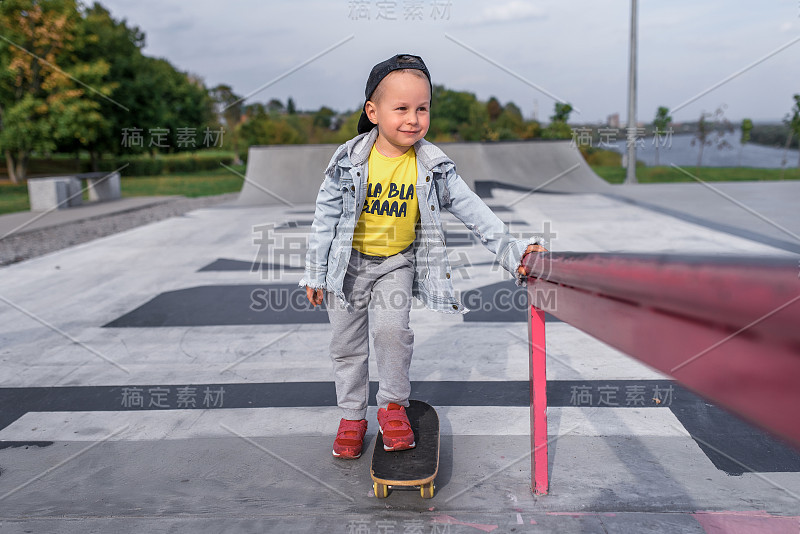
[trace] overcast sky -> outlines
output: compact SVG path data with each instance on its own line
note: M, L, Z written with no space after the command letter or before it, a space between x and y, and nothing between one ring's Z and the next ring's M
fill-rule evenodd
M629 0L482 0L399 0L395 1L309 0L276 1L238 0L223 3L217 0L101 0L116 19L122 18L146 32L146 55L165 57L178 68L199 75L209 87L226 82L240 95L246 95L333 46L346 41L309 64L252 96L249 101L293 98L299 109L316 109L325 104L339 111L361 107L367 74L373 65L399 52L423 56L435 83L474 93L483 100L495 95L501 102L514 101L528 118L538 109L539 118L546 120L553 110L554 99L531 86L537 86L580 109L570 122L596 122L616 112L626 121L628 46L630 7ZM671 0L667 2L639 2L639 121L651 121L659 104L672 109L783 46L797 42L673 114L675 121L696 120L702 111L712 111L724 103L729 120L779 121L791 110L793 94L800 93L800 0ZM506 67L512 75L492 63Z

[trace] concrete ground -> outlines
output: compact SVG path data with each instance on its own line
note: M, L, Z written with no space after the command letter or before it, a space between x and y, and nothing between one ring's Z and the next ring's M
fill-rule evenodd
M623 185L612 187L609 196L631 202L684 220L800 254L800 218L796 204L789 199L800 199L800 181L775 181L770 183L760 182L699 182Z
M384 501L372 496L368 453L356 461L335 460L330 451L338 420L327 348L329 328L324 312L308 310L298 289L305 241L314 210L310 203L279 207L213 207L119 233L0 269L0 532L589 532L798 532L800 525L800 455L679 387L660 374L553 317L547 324L548 366L549 495L535 497L530 490L526 325L521 294L459 223L449 216L447 230L457 289L476 312L462 316L438 314L418 307L411 312L416 336L411 395L436 405L442 424L441 464L433 500L421 500L417 492L395 491ZM785 248L601 194L531 194L497 190L488 202L516 233L554 232L551 251L610 251L797 256ZM372 406L367 440L370 447L378 427ZM702 215L712 221L721 204L710 204Z

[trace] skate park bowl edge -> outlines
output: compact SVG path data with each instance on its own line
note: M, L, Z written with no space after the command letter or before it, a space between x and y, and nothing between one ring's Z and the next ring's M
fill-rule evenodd
M536 141L449 143L436 144L455 162L457 172L473 190L481 194L495 187L543 193L598 193L608 191L609 184L593 172L572 142L567 140ZM326 168L337 147L333 144L315 145L291 145L253 146L249 149L245 181L235 204L242 206L276 205L314 202Z

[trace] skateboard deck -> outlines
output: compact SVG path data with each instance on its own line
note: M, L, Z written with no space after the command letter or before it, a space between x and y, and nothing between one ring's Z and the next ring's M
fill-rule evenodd
M439 457L439 418L433 407L422 401L410 400L406 412L413 431L416 445L413 449L398 451L385 451L381 432L377 434L372 459L371 476L376 497L387 498L390 487L419 487L422 498L432 498L434 493L434 480L438 471Z

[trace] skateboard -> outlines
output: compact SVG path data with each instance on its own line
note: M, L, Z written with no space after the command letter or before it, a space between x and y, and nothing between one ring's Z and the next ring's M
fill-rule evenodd
M439 418L433 407L422 401L410 400L406 412L413 431L416 445L413 449L398 451L385 451L381 432L376 438L372 459L371 474L375 496L379 498L388 497L390 487L419 487L422 499L432 498L434 494L434 480L438 472L439 456Z

